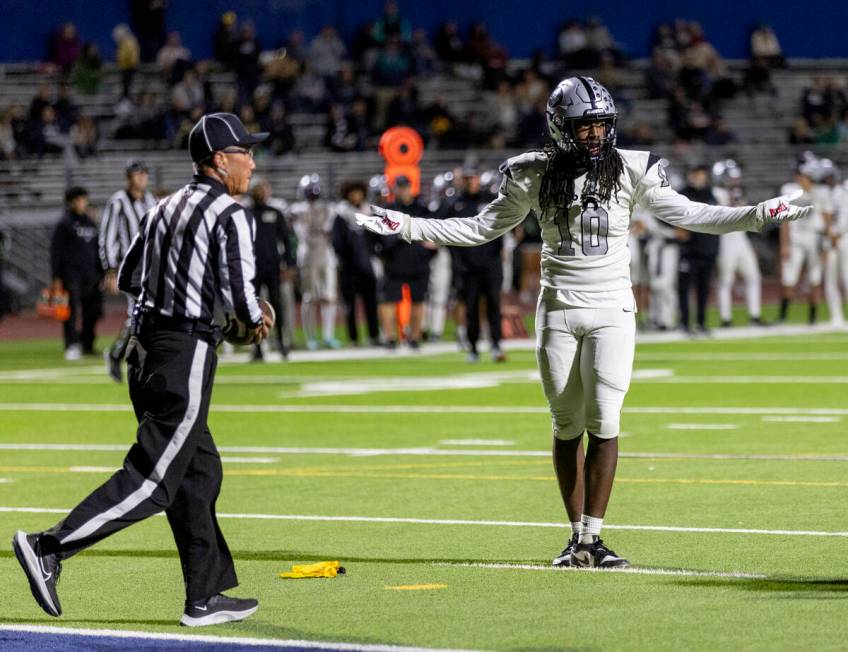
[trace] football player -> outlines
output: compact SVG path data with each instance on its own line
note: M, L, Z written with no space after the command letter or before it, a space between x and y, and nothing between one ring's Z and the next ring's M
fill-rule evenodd
M616 149L617 112L609 91L590 77L571 77L560 82L547 101L547 120L551 141L542 149L511 158L502 165L503 180L497 197L476 216L438 220L415 218L390 210L372 208L372 214L357 216L361 224L378 233L456 246L477 246L500 236L520 224L532 209L539 217L543 238L541 291L536 316L537 360L552 417L554 465L562 497L573 531L567 546L552 562L557 566L612 568L628 566L627 560L614 553L599 538L616 471L620 412L630 381L635 345L635 304L631 287L628 241L631 214L637 206L676 227L717 234L738 230L760 230L764 224L805 217L812 209L792 206L788 197L777 197L754 206L728 207L696 203L672 190L660 158L647 152ZM584 456L583 434L588 432L588 445Z
M761 276L756 255L748 237L744 232L733 232L721 235L718 259L718 276L717 295L720 318L723 326L730 326L732 313L732 291L735 277L738 273L745 286L745 298L750 321L754 325L762 325L761 314ZM712 168L714 183L713 193L720 205L733 206L745 205L741 169L733 159L715 162Z
M808 324L816 323L818 301L820 300L823 277L824 236L829 222L831 212L829 191L821 182L822 171L820 161L808 153L796 168L795 182L784 184L780 192L785 195L792 193L798 195L792 202L798 206L811 206L811 219L796 223L787 222L781 225L780 241L782 297L779 315L779 322L785 321L793 294L800 279L802 267L806 269L809 292Z

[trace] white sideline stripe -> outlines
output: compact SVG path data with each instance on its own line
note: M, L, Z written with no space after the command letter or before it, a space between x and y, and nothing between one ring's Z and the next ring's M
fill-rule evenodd
M120 518L149 498L164 478L171 463L181 449L197 418L202 400L202 386L206 356L209 346L205 341L197 340L188 380L188 400L185 413L175 432L148 478L143 481L142 485L118 504L90 519L81 526L70 533L61 540L62 544L82 539L94 533L107 523Z
M127 630L93 629L32 625L12 625L0 624L0 631L42 634L58 634L85 637L97 637L194 642L226 646L241 645L245 646L290 648L301 649L325 649L345 651L384 652L414 652L418 650L437 650L441 652L472 652L445 648L428 648L373 644L362 644L307 640L281 639L268 639L241 637L174 634Z
M848 354L844 351L812 352L777 352L773 353L767 352L718 352L700 353L688 352L684 353L670 352L654 352L642 351L636 353L636 362L644 361L648 362L679 361L707 361L711 362L720 361L728 362L761 361L767 362L772 361L821 361L848 360Z
M0 478L0 484L12 483L15 480L8 478Z
M800 384L848 384L848 376L760 376L756 375L750 376L742 376L733 375L729 376L676 376L635 379L634 382L641 382L653 384L752 384L789 384L793 385Z
M345 455L360 457L387 455L413 456L526 457L550 457L551 452L546 450L476 450L421 448L336 448L219 446L219 452L243 453ZM821 455L701 453L649 452L619 452L619 458L648 459L731 460L752 461L805 461L828 462L848 462L848 455ZM51 444L22 443L18 444L0 444L0 450L48 452L53 451L74 451L125 452L129 446L125 444ZM72 470L80 468L114 470L110 467L71 467ZM244 460L269 459L270 458L250 458ZM231 460L236 458L221 458Z
M255 405L213 404L212 412L243 413L276 413L403 414L419 413L426 414L549 414L548 408L531 406L422 405ZM624 414L748 415L827 415L848 416L848 408L761 407L720 407L716 406L694 407L649 407L623 407ZM132 412L131 406L126 404L9 402L0 404L0 411L73 412Z
M561 568L548 565L489 563L457 563L439 562L432 565L440 567L498 569L564 572L583 572L649 575L696 577L713 577L739 579L767 579L768 575L740 572L704 571L698 571L682 569L648 568L633 567L622 569L567 568Z
M570 528L570 524L543 522L505 521L454 519L432 519L387 517L302 515L291 514L231 513L218 513L217 518L241 520L329 522L348 522L402 524L482 526L509 527L546 528L563 529ZM652 525L613 525L605 523L603 528L626 531L643 531L691 533L744 534L788 536L811 536L848 538L848 531L808 531L731 528L687 527ZM17 507L0 507L0 513L67 513L69 509Z
M731 430L739 428L737 424L720 424L714 423L710 424L686 423L669 423L666 427L673 430Z
M224 463L269 464L274 464L279 462L279 458L265 457L254 457L232 456L222 456L220 460Z
M841 418L837 416L802 416L763 416L761 421L768 422L786 422L809 423L837 423L841 421Z
M440 441L438 445L460 446L464 445L489 446L508 446L516 444L513 440L485 439L446 439Z

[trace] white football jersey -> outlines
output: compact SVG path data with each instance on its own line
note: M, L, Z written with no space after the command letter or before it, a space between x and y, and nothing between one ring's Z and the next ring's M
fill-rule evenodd
M829 189L825 185L815 184L809 192L805 192L796 199L792 200L792 205L803 206L814 205L814 210L810 216L804 219L788 222L790 241L797 238L813 238L824 232L825 228L824 213L830 213L832 209ZM797 190L802 190L800 185L794 182L783 184L780 190L780 195L789 195Z
M586 179L585 174L575 180L575 198L567 212L543 216L539 204L539 193L542 177L547 165L547 154L541 151L532 151L510 159L501 167L504 177L498 196L475 217L442 219L412 218L408 238L456 246L475 246L489 241L519 225L531 210L539 216L543 240L541 285L565 294L565 302L576 307L632 307L629 238L631 215L638 208L671 225L707 233L719 234L739 230L760 230L755 207L728 207L708 205L692 201L672 189L660 158L645 151L617 150L623 159L624 170L619 181L621 188L608 202L583 208L579 199Z
M317 266L332 265L336 259L331 242L331 234L333 222L335 218L335 207L329 203L320 199L311 202L305 200L296 202L289 207L288 212L293 227L298 238L298 265L303 266Z
M830 189L831 194L832 222L831 229L834 234L844 235L848 234L848 188L844 185L838 185Z

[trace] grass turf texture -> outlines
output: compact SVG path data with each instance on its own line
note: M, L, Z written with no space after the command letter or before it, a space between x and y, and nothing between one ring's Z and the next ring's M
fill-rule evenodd
M545 567L561 548L569 532L553 527L226 518L221 523L235 556L241 585L235 594L260 598L260 611L246 622L207 629L208 634L464 648L515 649L791 649L800 641L820 649L840 649L848 580L845 537L608 529L603 538L639 568L755 574L760 578L649 575L468 567L442 564L513 564ZM641 408L755 408L845 409L847 335L823 335L639 345L635 368L639 372L625 404L621 452L678 455L652 458L622 457L607 524L739 529L845 531L846 461L800 461L793 459L697 459L691 455L846 456L844 416L810 423L766 420L771 414L643 413ZM550 427L539 385L528 377L535 367L532 351L511 353L508 364L468 366L460 354L370 361L221 366L209 421L220 447L426 448L471 450L546 451L550 444ZM542 456L351 455L236 451L224 456L272 458L272 463L225 462L225 480L218 508L220 513L510 521L542 524L565 522L549 458ZM0 577L7 588L0 610L0 622L175 632L183 598L179 564L165 519L156 517L120 533L67 562L59 588L65 616L55 621L37 609L10 549L0 552ZM109 384L95 358L69 366L56 362L55 342L0 343L0 403L128 405L125 387ZM70 508L109 475L104 469L120 466L122 451L0 450L0 507ZM134 439L132 413L2 410L0 444L128 444ZM473 374L493 381L483 388L298 397L302 384L318 380L399 379L454 378ZM223 412L215 407L283 406L430 406L426 413ZM280 581L276 575L296 562L341 559L349 574L333 580ZM0 535L9 541L15 529L36 530L51 526L61 514L0 513ZM706 383L712 377L803 377L807 382ZM10 369L74 369L53 379L12 379ZM444 413L439 406L517 408L526 413ZM447 439L510 440L511 446L441 445ZM409 585L447 585L427 590L386 590ZM734 427L730 429L697 429L694 424Z

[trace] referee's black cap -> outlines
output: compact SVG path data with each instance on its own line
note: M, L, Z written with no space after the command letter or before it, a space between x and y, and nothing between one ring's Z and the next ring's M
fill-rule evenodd
M131 159L126 162L125 167L125 171L128 176L137 172L148 172L148 167L145 162L139 159Z
M192 129L189 135L189 151L193 162L200 163L208 159L216 152L233 146L250 147L264 141L270 134L266 132L250 134L237 115L230 113L211 113L203 116Z

